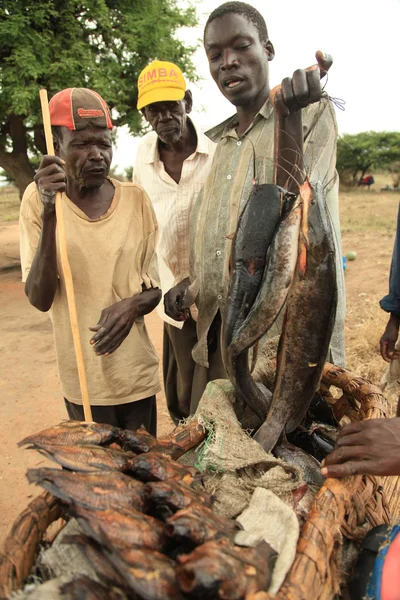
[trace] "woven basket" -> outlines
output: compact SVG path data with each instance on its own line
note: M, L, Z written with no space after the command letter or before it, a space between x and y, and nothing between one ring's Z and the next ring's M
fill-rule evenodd
M398 478L389 478L384 483L373 477L354 476L342 480L328 479L317 494L299 539L295 561L279 593L275 596L274 600L307 600L311 597L315 600L330 600L340 593L341 573L340 561L343 535L353 540L360 540L370 528L382 523L387 523L397 515L400 502L396 494ZM33 501L15 522L5 542L4 554L0 554L0 600L8 599L12 591L21 589L35 561L39 546L49 525L59 518L62 512L60 502L48 493L44 493ZM353 420L387 417L387 402L380 389L349 371L326 363L320 390L332 406L337 418L348 417ZM246 600L272 600L271 595L260 591ZM343 391L338 399L330 391L331 386ZM390 510L385 499L386 495L389 500Z

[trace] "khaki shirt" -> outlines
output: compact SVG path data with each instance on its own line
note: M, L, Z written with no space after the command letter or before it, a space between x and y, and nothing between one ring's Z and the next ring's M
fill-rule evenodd
M193 351L193 358L199 365L208 366L207 333L218 310L223 318L229 283L228 265L232 241L227 237L235 232L239 215L251 192L254 175L259 184L272 182L273 172L274 124L274 113L271 103L267 100L246 132L240 138L235 130L238 124L236 115L208 132L211 139L218 143L210 173L191 213L191 240L190 277L199 313L197 323L198 342ZM304 162L311 183L320 181L323 185L335 235L338 296L337 316L331 343L331 360L340 366L345 364L344 334L345 300L338 198L338 176L335 169L337 128L333 107L327 98L323 98L320 103L313 104L303 110L304 150ZM280 333L281 323L277 322L271 329L268 335L273 336Z
M150 201L142 189L132 183L122 183L110 178L115 190L113 200L107 212L98 219L92 220L64 194L63 203L68 255L74 282L74 288L90 401L94 405L118 405L146 398L160 391L158 372L158 358L148 335L143 316L136 320L129 334L118 349L108 357L96 356L89 342L94 333L88 328L97 324L103 309L123 299L141 293L143 284L145 288L159 287L155 250L157 238L157 223ZM82 404L64 280L60 265L59 243L57 238L57 256L59 283L50 313L53 324L57 361L63 396L73 403ZM38 246L42 224L42 206L36 185L32 182L25 191L20 208L20 247L23 282L27 279Z

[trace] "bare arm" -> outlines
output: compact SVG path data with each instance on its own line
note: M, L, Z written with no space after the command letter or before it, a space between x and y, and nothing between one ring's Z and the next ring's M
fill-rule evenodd
M107 356L115 351L121 344L130 332L136 319L149 313L156 307L161 298L161 290L157 288L146 289L141 293L129 298L124 299L103 310L99 320L95 326L90 328L90 330L96 332L90 342L94 346L94 350L97 355L103 355Z
M42 203L42 229L38 247L25 286L25 292L31 304L36 308L44 312L48 311L52 306L58 283L58 278L56 252L56 228L55 197L57 192L65 191L66 176L62 167L63 162L60 158L51 156L44 156L42 160L38 171L35 177Z

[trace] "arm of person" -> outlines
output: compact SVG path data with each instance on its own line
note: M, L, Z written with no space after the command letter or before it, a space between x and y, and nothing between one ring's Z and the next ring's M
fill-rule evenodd
M117 350L131 330L135 320L149 313L158 305L162 294L160 288L156 254L155 250L158 237L158 226L153 207L146 193L141 189L143 217L143 233L144 237L140 278L142 283L142 292L120 301L104 309L97 324L89 329L95 333L90 342L96 354L108 356Z
M323 462L322 474L327 477L341 477L359 474L367 474L381 476L400 475L400 417L388 419L374 419L352 423L343 427L337 442L336 448Z
M379 302L382 309L390 314L390 316L384 332L380 340L380 349L382 358L387 362L400 358L400 349L396 350L396 343L398 338L400 322L400 208L399 206L396 235L392 256L389 280L389 293Z
M89 329L95 333L90 342L94 347L96 355L103 355L107 356L115 352L130 332L136 319L149 313L156 307L161 298L161 290L158 288L147 289L143 287L143 292L132 297L124 299L108 307L102 311L99 321L95 326Z
M55 201L56 193L66 191L66 175L63 167L64 161L58 157L45 155L35 176L35 181L38 189L42 207L42 222L39 243L26 280L25 292L31 304L41 311L46 312L51 308L58 285L58 277L56 251L56 224Z

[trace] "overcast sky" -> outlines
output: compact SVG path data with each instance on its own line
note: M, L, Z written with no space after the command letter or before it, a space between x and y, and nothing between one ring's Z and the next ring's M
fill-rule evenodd
M329 2L318 0L253 0L249 2L262 13L268 26L269 36L275 47L275 58L270 64L271 88L298 68L305 68L315 63L315 51L319 49L331 54L334 60L326 89L330 96L346 100L345 111L336 110L339 133L354 133L367 130L400 130L400 77L399 68L400 52L399 48L400 0L336 0ZM193 118L204 129L211 127L234 113L234 108L221 94L209 75L208 62L201 45L193 58L198 72L202 79L197 85L189 84L194 96ZM129 135L127 128L119 128L113 163L120 171L134 163L138 139ZM201 38L205 22L211 11L223 2L216 0L197 0L196 4L200 18L199 28L180 32L180 37L192 44L195 37Z

